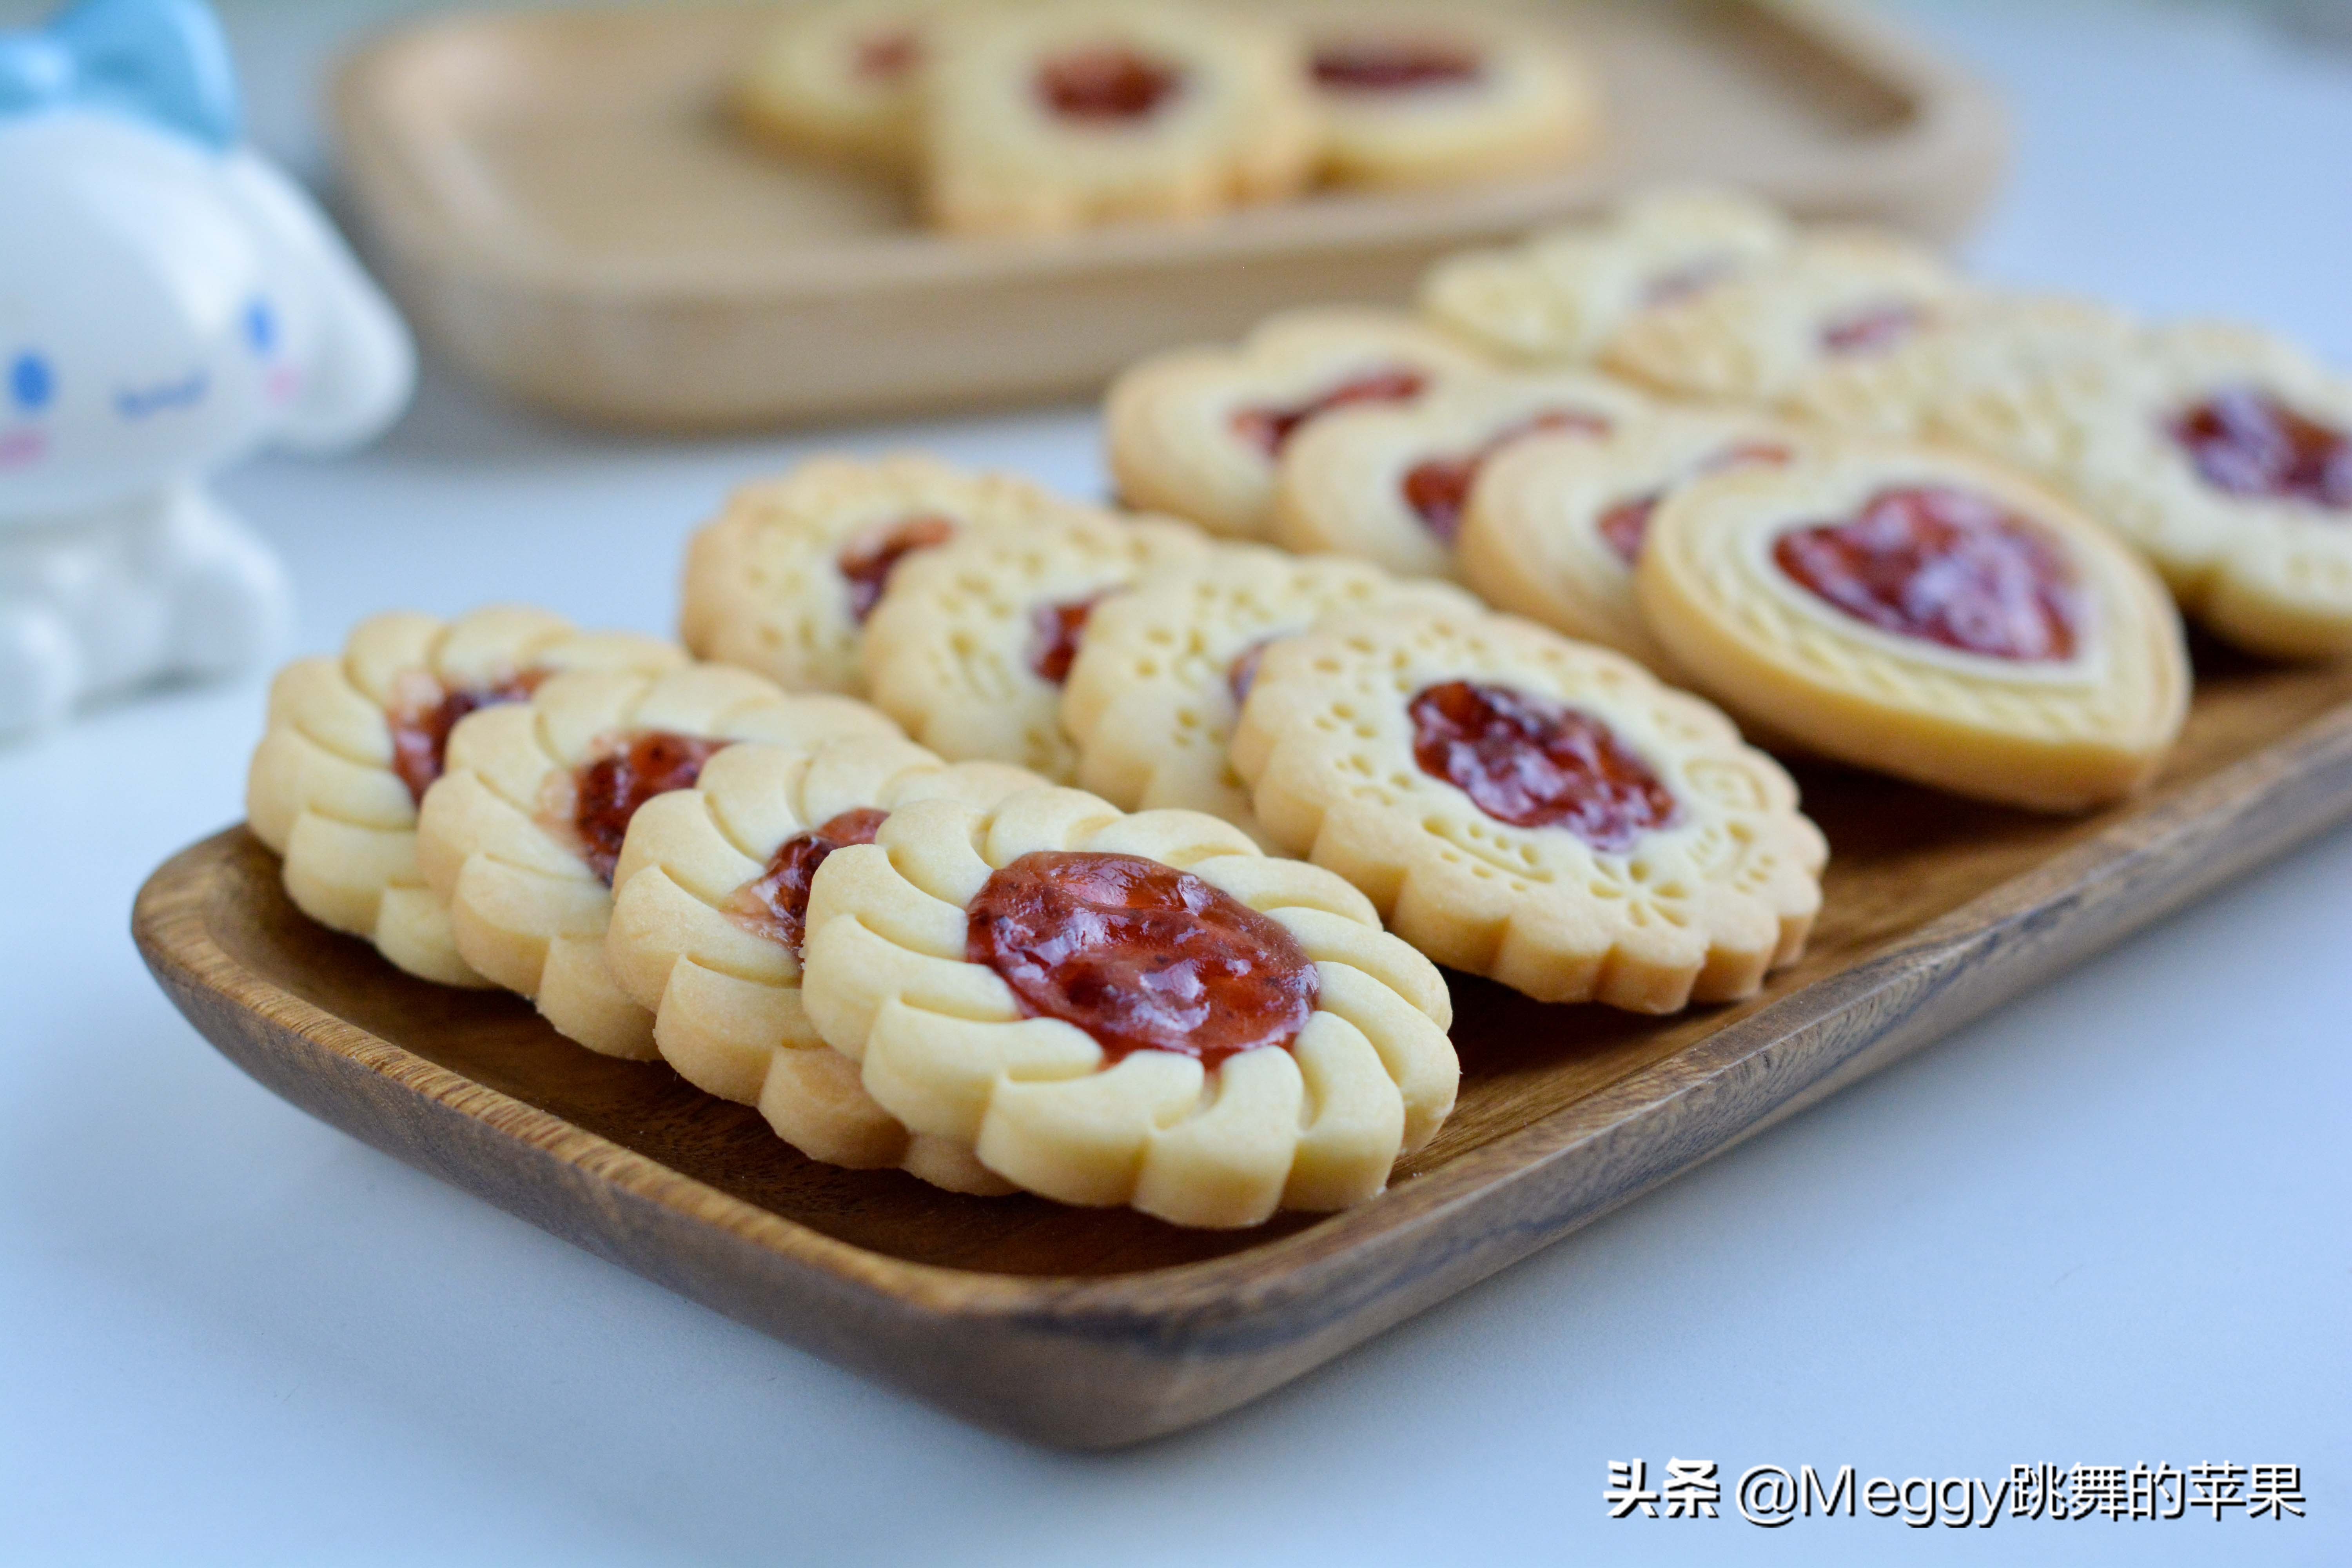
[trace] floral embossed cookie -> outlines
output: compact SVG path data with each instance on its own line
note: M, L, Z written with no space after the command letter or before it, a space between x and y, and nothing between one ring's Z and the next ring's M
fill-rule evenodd
M935 1184L966 1193L1010 1190L973 1161L967 1145L910 1134L865 1092L855 1064L824 1045L801 1006L801 963L811 881L832 851L872 840L892 810L922 799L947 799L983 807L1043 781L1023 770L989 763L951 764L897 736L856 733L807 751L761 742L733 745L713 756L694 785L650 799L632 818L614 875L614 900L604 948L614 973L636 1004L655 1014L654 1039L664 1058L700 1089L760 1108L778 1134L813 1158L851 1168L901 1167Z
M860 702L832 695L787 695L761 677L726 666L700 664L655 675L601 670L568 672L547 679L525 702L482 710L458 723L448 740L446 773L426 795L417 826L416 856L425 880L446 905L459 956L490 981L532 1000L560 1033L602 1054L645 1058L656 1055L652 1015L625 994L607 962L604 939L613 906L611 882L632 816L652 797L692 785L709 759L735 741L768 741L807 749L843 734L897 735L888 720Z
M299 659L279 672L271 687L267 732L252 758L246 792L249 827L282 858L287 893L307 915L334 929L369 938L386 957L410 973L451 985L487 984L457 953L444 902L426 884L416 864L416 826L419 805L441 773L450 728L478 707L525 700L539 683L559 670L599 668L658 672L684 663L684 653L670 643L631 634L582 632L556 615L524 607L494 605L446 623L412 612L379 615L356 626L339 657Z
M1027 767L1056 782L1068 782L1076 756L1057 719L1062 693L1097 602L1154 574L1195 563L1211 549L1202 534L1171 521L1101 517L1061 521L1024 530L970 534L903 563L867 626L862 658L871 699L919 742L950 760L992 760Z
M680 620L681 637L696 656L755 669L790 689L860 692L859 636L898 564L969 530L1021 529L1054 521L1103 518L1100 510L1071 503L1010 474L973 473L915 454L872 460L824 457L803 464L777 480L739 489L719 519L698 532L689 546Z
M1476 603L1458 589L1433 582L1399 581L1370 563L1337 557L1300 557L1264 549L1236 546L1221 550L1202 565L1167 574L1115 598L1091 623L1063 693L1061 724L1078 750L1077 784L1127 809L1179 808L1207 812L1255 833L1245 788L1233 771L1226 752L1234 724L1265 647L1336 613L1394 605L1438 605L1475 611Z
M1270 536L1277 461L1287 445L1310 421L1337 408L1370 404L1411 404L1444 383L1486 372L1486 363L1444 334L1393 313L1365 309L1328 308L1286 312L1267 319L1237 348L1191 348L1154 355L1128 369L1113 384L1105 405L1108 462L1125 503L1187 518L1219 534L1254 540Z
M1797 789L1776 762L1749 747L1714 707L1661 684L1628 658L1493 613L1346 616L1267 651L1232 749L1261 823L1281 842L1365 891L1395 931L1438 962L1494 978L1543 1002L1594 1001L1654 1014L1747 995L1800 952L1818 909L1825 840L1797 808Z
M1503 360L1527 363L1582 363L1592 360L1619 328L1643 309L1685 300L1778 258L1794 242L1794 228L1776 208L1744 195L1727 191L1669 189L1635 199L1605 221L1560 226L1511 247L1460 253L1439 263L1424 280L1420 299L1424 314Z
M2151 776L2184 718L2189 679L2179 620L2159 582L2125 544L2074 508L2007 471L1928 448L1811 450L1783 468L1752 468L1693 483L1659 507L1635 574L1645 623L1682 668L1734 710L1828 755L1968 795L2039 809L2076 810L2124 796Z
M929 35L936 57L927 75L925 203L936 223L966 234L1048 234L1114 220L1188 218L1293 195L1309 179L1319 144L1317 111L1305 85L1296 40L1289 32L1241 12L1136 4L1129 0L1048 0L1045 5L991 8L944 21Z
M772 29L736 86L735 109L746 126L787 146L898 170L911 169L917 159L921 126L920 82L924 27L940 8L937 0L835 0L790 7Z
M859 1062L865 1089L913 1132L969 1146L982 1165L1022 1187L1069 1204L1131 1206L1181 1225L1229 1227L1260 1223L1278 1208L1338 1209L1380 1192L1398 1155L1425 1144L1453 1106L1458 1078L1445 983L1429 961L1382 930L1364 898L1328 871L1265 856L1235 827L1197 812L1125 814L1083 792L1045 788L1011 795L992 808L941 799L899 807L868 845L835 850L818 870L810 896L803 997L809 1018L831 1046Z
M1793 460L1803 437L1788 427L1751 415L1664 409L1608 442L1547 437L1530 437L1499 455L1481 470L1455 544L1462 578L1492 605L1532 618L1567 636L1616 648L1671 679L1674 668L1642 620L1634 595L1633 569L1656 506L1675 487L1707 474L1754 465L1778 466Z
M1339 410L1318 420L1292 442L1281 460L1275 507L1275 538L1291 551L1358 555L1405 575L1444 576L1454 573L1453 543L1480 467L1517 440L1544 433L1604 442L1645 416L1648 399L1619 383L1588 373L1567 371L1538 374L1494 376L1450 386L1407 408L1362 407Z

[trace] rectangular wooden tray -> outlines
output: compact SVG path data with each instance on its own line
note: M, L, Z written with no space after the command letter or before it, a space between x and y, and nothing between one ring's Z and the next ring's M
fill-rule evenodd
M525 400L598 421L677 428L835 418L1087 394L1139 354L1177 342L1231 338L1270 310L1304 302L1406 302L1427 263L1446 251L1515 236L1661 178L1745 184L1804 216L1880 217L1940 240L1957 237L1993 190L2004 150L2001 115L1986 89L1884 24L1825 0L1534 0L1563 16L1597 56L1609 93L1609 142L1598 161L1562 175L1439 193L1318 196L1189 226L1132 226L1046 242L970 242L924 232L898 188L834 167L792 162L747 142L720 112L724 83L772 9L672 9L446 18L393 36L348 63L334 100L348 190L376 258L420 328L449 359Z
M1110 1447L1179 1429L1264 1394L2102 947L2352 811L2352 669L2262 669L2218 655L2205 658L2188 732L2158 787L2141 800L2085 819L2053 819L1973 805L1844 771L1803 773L1808 806L1832 841L1824 909L1807 957L1752 1002L1664 1019L1531 1003L1486 983L1455 976L1462 1100L1442 1132L1380 1197L1337 1216L1286 1216L1249 1233L1189 1233L1136 1215L944 1194L898 1173L850 1173L812 1163L775 1139L756 1112L694 1092L664 1066L604 1059L561 1039L520 1000L408 981L360 943L310 924L281 894L275 858L240 827L199 843L165 863L138 896L133 934L173 1003L225 1053L271 1090L377 1147L738 1320L986 1424L1056 1445Z

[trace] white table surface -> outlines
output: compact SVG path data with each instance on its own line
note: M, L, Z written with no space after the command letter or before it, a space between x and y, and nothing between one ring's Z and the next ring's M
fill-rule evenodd
M148 983L124 931L133 888L166 853L234 818L263 696L260 678L111 710L0 760L0 1561L14 1563L1260 1563L1767 1562L2352 1562L2352 1237L2345 1157L2352 1078L2352 832L2336 831L2040 991L1236 1415L1137 1451L1070 1458L982 1433L727 1321L364 1148L277 1100L217 1058ZM2165 310L2229 310L2274 322L2352 364L2352 68L2210 8L1941 3L1909 9L2006 86L2020 121L2017 175L1973 253L1984 271ZM493 595L541 599L591 623L665 628L680 538L730 483L822 445L921 445L1089 492L1102 479L1087 412L672 446L551 427L436 376L395 434L353 460L257 463L224 489L289 553L304 591L302 644L323 650L362 613L397 604L451 613ZM1601 1497L1609 1460L1675 1457L1903 1477L2002 1476L2018 1462L2301 1464L2307 1518L1907 1530L1897 1521L1606 1520ZM265 138L304 157L310 68L344 23L289 5L235 12Z

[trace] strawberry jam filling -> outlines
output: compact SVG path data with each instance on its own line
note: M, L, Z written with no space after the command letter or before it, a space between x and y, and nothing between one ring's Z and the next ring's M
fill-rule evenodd
M1427 380L1420 373L1404 367L1388 367L1357 375L1305 402L1286 406L1261 406L1240 409L1232 416L1231 424L1237 436L1270 458L1277 456L1300 426L1323 412L1354 404L1409 401L1422 394Z
M638 809L654 796L694 786L709 758L730 743L727 741L662 731L640 732L575 771L572 824L582 857L609 886L631 821Z
M906 555L947 542L956 531L954 523L947 518L927 514L908 519L884 533L857 542L838 558L837 566L848 586L851 612L855 620L863 625L878 603L887 587L890 574Z
M2201 479L2211 488L2235 497L2295 501L2339 511L2352 510L2352 437L2342 429L2307 416L2255 386L2233 386L2218 390L2168 421L2166 432L2188 454Z
M1536 433L1564 432L1598 436L1608 434L1612 423L1601 416L1579 411L1548 410L1510 425L1468 453L1428 458L1408 470L1400 485L1404 500L1432 533L1449 543L1455 536L1475 478L1485 463L1508 444Z
M1200 879L1156 861L1122 854L1042 851L1022 857L991 876L968 908L967 957L1004 979L1025 1016L1058 1018L1085 1031L1101 1046L1109 1063L1137 1050L1164 1050L1194 1058L1209 1069L1244 1051L1290 1045L1312 1015L1320 986L1316 967L1286 927Z
M1667 492L1664 489L1627 499L1605 510L1597 520L1597 530L1605 542L1630 567L1637 563L1653 515ZM1712 456L1691 470L1696 475L1707 475L1755 465L1784 466L1793 456L1787 447L1772 442L1739 443Z
M836 848L872 843L888 814L877 808L862 807L842 813L821 825L786 839L774 852L762 874L737 890L730 901L728 912L743 928L789 949L796 958L802 953L810 891L818 868Z
M1483 73L1481 61L1474 53L1435 43L1364 41L1351 44L1331 44L1315 51L1310 67L1315 82L1324 89L1352 93L1384 93L1462 85L1477 81Z
M1459 787L1488 817L1522 828L1563 827L1599 851L1626 851L1647 831L1671 825L1678 816L1675 799L1648 765L1592 716L1506 686L1457 680L1429 686L1412 699L1407 710L1414 726L1414 758L1423 773Z
M917 36L912 31L889 31L871 35L858 41L855 53L855 71L859 77L877 81L892 81L904 76L920 58L920 46Z
M1036 69L1036 94L1055 113L1066 119L1093 124L1108 124L1139 120L1151 114L1181 88L1181 71L1121 46L1101 46L1068 51L1043 61Z
M1819 336L1822 347L1830 354L1842 356L1861 355L1885 352L1927 323L1926 312L1916 306L1906 303L1890 303L1866 308L1834 319L1823 324Z
M471 687L446 688L425 678L420 684L419 700L397 700L386 716L392 742L392 769L420 806L426 792L444 772L448 736L461 720L481 708L528 700L548 672L527 671L499 681Z
M1870 498L1853 519L1791 530L1773 542L1772 560L1790 578L1845 614L1882 630L1988 658L2023 662L2062 661L2073 657L2078 644L2079 598L2073 567L2060 542L1979 494L1943 485L1885 489Z
M1041 605L1032 612L1032 637L1027 658L1033 670L1042 679L1055 686L1063 685L1067 679L1083 639L1084 630L1094 606L1103 595L1097 595L1078 600Z

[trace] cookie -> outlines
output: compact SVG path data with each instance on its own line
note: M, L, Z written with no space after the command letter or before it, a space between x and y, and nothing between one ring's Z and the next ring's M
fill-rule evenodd
M1297 557L1262 548L1232 546L1197 566L1167 574L1107 602L1093 618L1063 693L1060 721L1077 749L1076 783L1126 809L1181 808L1206 812L1255 833L1246 791L1231 768L1226 751L1235 718L1265 647L1335 613L1388 605L1440 605L1466 611L1477 607L1462 591L1433 582L1400 581L1370 563L1337 557Z
M940 9L936 0L837 0L785 7L736 83L733 106L745 127L786 147L898 172L911 171L918 160L922 121L920 82L926 26Z
M1302 863L1265 858L1236 827L1196 812L1125 814L1082 792L1046 788L1012 795L992 808L939 799L896 809L870 844L835 850L817 871L809 901L803 996L808 1017L830 1046L858 1061L865 1089L913 1132L971 1147L982 1165L1024 1189L1073 1205L1131 1206L1182 1226L1256 1225L1280 1207L1327 1211L1379 1193L1399 1154L1424 1145L1453 1106L1458 1079L1445 983L1428 960L1381 930L1367 900L1339 879Z
M1794 226L1769 205L1731 191L1669 189L1634 199L1605 220L1558 226L1514 247L1459 253L1438 263L1424 279L1419 300L1424 315L1502 361L1530 365L1583 364L1595 358L1612 336L1644 308L1686 300L1784 254L1794 240Z
M1202 218L1237 205L1284 198L1300 190L1312 174L1320 132L1295 38L1286 29L1239 12L1118 0L1049 0L1034 5L985 9L943 22L931 35L936 58L928 73L923 202L934 223L967 235L1044 235L1120 220Z
M1581 56L1554 30L1506 16L1461 6L1328 6L1305 18L1308 72L1320 103L1325 131L1321 174L1334 184L1381 188L1454 184L1558 170L1591 152L1601 128L1599 87Z
M1445 387L1408 408L1366 407L1335 410L1296 437L1284 454L1277 477L1274 534L1277 542L1296 552L1347 554L1367 559L1405 576L1445 576L1454 573L1453 543L1479 468L1515 441L1546 433L1603 442L1644 416L1648 400L1624 385L1590 373L1564 371L1539 374L1494 376Z
M2127 795L2153 773L2183 722L2189 682L2179 623L2161 584L2130 549L2091 518L2011 472L1937 449L1894 447L1809 450L1788 466L1718 475L1679 489L1658 508L1635 574L1643 621L1678 665L1727 706L1826 755L1963 795L2040 810L2079 810Z
M1796 787L1776 762L1742 743L1731 721L1702 700L1663 685L1629 659L1504 615L1424 612L1339 618L1267 650L1233 740L1233 762L1251 785L1257 819L1280 844L1339 874L1367 895L1394 931L1437 962L1493 978L1543 1002L1598 1002L1653 1014L1752 994L1769 970L1797 959L1819 907L1825 840L1798 809Z
M1551 436L1528 437L1486 464L1475 483L1455 546L1461 578L1495 607L1528 616L1565 635L1622 651L1671 681L1677 672L1644 625L1635 600L1633 571L1655 508L1667 493L1694 478L1745 466L1786 464L1799 452L1804 437L1792 428L1748 414L1665 408L1604 442Z
M1184 518L1223 536L1260 540L1270 536L1276 464L1286 446L1310 421L1338 407L1369 404L1410 404L1448 381L1486 372L1486 363L1445 335L1392 312L1348 307L1290 311L1268 318L1237 348L1190 348L1158 354L1136 363L1113 383L1104 408L1108 463L1125 503Z
M866 627L862 661L871 700L919 742L952 761L991 760L1024 766L1059 784L1073 777L1077 757L1057 718L1063 690L1096 602L1157 573L1191 565L1204 557L1209 542L1194 530L1168 521L1101 518L1060 521L1022 530L971 533L901 564Z
M1028 528L1052 521L1103 516L1011 475L969 472L920 455L905 454L872 460L834 457L809 460L776 480L742 487L719 519L695 534L688 550L680 620L680 637L698 657L752 668L791 689L858 693L864 685L857 655L860 634L897 566L910 555L972 530Z
M1673 395L1713 401L1770 405L1783 399L1826 363L1887 353L1958 306L1965 291L1958 276L1937 257L1915 243L1880 232L1816 230L1774 262L1685 298L1641 309L1609 340L1601 359L1606 368Z
M801 961L810 882L825 858L844 845L869 842L892 810L919 799L950 799L984 807L1043 780L994 763L951 764L897 736L855 733L806 751L768 743L739 743L714 755L693 785L647 801L631 821L617 865L605 952L614 974L635 1004L654 1014L653 1038L663 1058L698 1089L760 1109L779 1135L813 1158L850 1168L899 1167L950 1190L984 1193L1011 1190L973 1161L968 1145L910 1134L864 1091L856 1066L819 1039L801 1005Z
M832 695L788 696L761 676L725 666L699 664L656 675L597 670L562 673L541 682L527 701L478 711L458 723L448 738L446 772L425 796L417 828L416 859L426 883L446 903L458 954L488 980L532 1000L560 1033L602 1054L641 1058L656 1056L652 1015L624 990L606 962L604 939L613 906L611 885L631 817L648 799L693 784L709 759L734 742L767 741L807 749L844 734L896 735L890 721L860 702Z
M321 924L368 939L400 969L442 984L478 986L488 984L458 956L443 901L426 884L416 864L416 824L420 803L441 772L451 726L477 708L522 700L549 675L566 669L666 670L684 663L683 651L667 642L631 634L583 632L550 613L517 605L478 609L450 622L404 611L377 616L357 625L339 657L299 659L280 671L271 686L267 730L250 762L247 789L247 823L254 835L282 858L284 886L295 905Z

